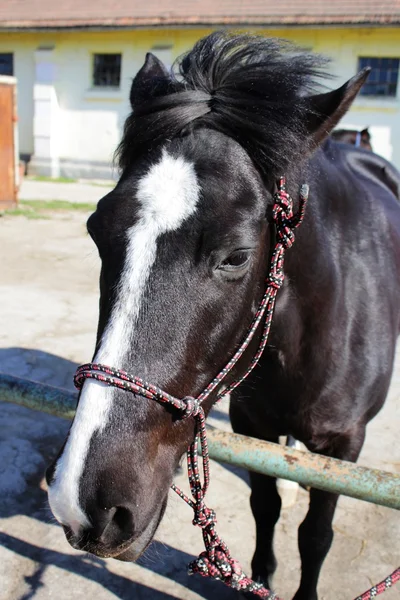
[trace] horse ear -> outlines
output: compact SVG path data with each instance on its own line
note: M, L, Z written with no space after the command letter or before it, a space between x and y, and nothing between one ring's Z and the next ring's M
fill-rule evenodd
M149 97L163 94L171 81L171 77L163 63L153 54L149 52L146 55L145 63L138 72L133 80L130 92L130 101L132 108L146 101Z
M315 148L329 135L331 131L350 107L352 103L368 76L371 70L368 66L360 72L341 87L327 93L311 96L307 99L308 103L308 117L307 128L311 138L311 145Z

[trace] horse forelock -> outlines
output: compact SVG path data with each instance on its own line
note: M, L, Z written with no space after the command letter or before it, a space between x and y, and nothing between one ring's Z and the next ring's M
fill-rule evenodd
M146 151L168 140L185 134L192 128L203 127L219 131L236 140L245 149L263 177L274 177L282 173L293 158L304 151L306 110L303 100L305 94L318 87L320 78L328 76L321 70L326 61L319 56L308 53L285 41L248 35L234 35L218 32L198 42L188 54L177 61L175 71L164 94L159 97L157 89L144 105L135 108L126 121L123 138L116 154L121 170L125 170Z

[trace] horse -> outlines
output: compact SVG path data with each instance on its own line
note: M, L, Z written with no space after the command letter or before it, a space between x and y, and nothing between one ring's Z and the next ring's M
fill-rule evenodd
M367 424L383 406L390 382L400 321L400 205L397 197L378 174L387 161L354 147L332 141L328 135L350 106L367 77L365 69L337 89L326 91L319 87L327 69L323 59L280 40L216 32L198 42L172 73L150 52L133 81L129 98L132 106L117 153L121 176L114 190L101 199L86 225L101 257L99 320L93 364L80 372L88 375L81 387L75 418L63 447L47 473L49 504L72 546L100 556L135 561L150 543L164 514L169 489L184 452L193 441L199 410L208 414L219 393L247 374L262 335L262 321L255 329L254 338L228 375L199 406L202 391L236 352L258 311L277 238L273 206L278 193L293 198L295 213L299 207L299 186L309 184L309 202L292 248L288 242L268 340L257 366L231 394L230 417L234 432L272 442L289 435L304 443L311 452L355 462L363 445ZM333 540L332 522L338 495L311 488L309 510L297 533L302 567L295 600L316 600L319 573ZM276 564L272 539L282 503L273 478L250 472L251 507L256 523L256 545L252 563L252 577L270 587ZM93 371L102 364L107 365L96 379ZM184 406L189 410L184 420L178 412ZM399 174L391 167L392 176L400 182ZM120 369L142 379L128 378Z
M367 127L361 130L345 129L336 129L331 133L331 137L337 141L348 143L366 150L373 151L371 140L371 136Z

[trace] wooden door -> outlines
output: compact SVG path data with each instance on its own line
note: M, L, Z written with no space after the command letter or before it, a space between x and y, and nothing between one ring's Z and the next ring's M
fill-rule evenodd
M11 83L4 83L0 76L0 210L14 206L16 203L16 167L14 135L14 131L16 118L14 102L15 84Z

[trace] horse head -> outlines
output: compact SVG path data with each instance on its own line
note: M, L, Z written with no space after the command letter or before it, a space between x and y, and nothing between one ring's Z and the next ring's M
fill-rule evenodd
M122 175L115 189L100 201L86 225L101 257L99 326L93 361L128 371L177 398L197 397L231 357L245 335L263 294L274 232L270 217L277 177L285 173L296 195L299 173L305 169L305 161L347 110L368 73L364 72L334 92L314 94L313 87L322 73L320 60L275 40L217 33L199 42L181 62L179 76L171 75L151 53L133 81L130 97L133 111L128 117L118 154ZM175 470L194 435L194 419L181 419L174 408L89 378L81 389L75 417L64 446L47 473L50 506L72 545L104 557L135 560L149 544L164 513ZM223 384L245 372L254 351L253 343ZM217 393L208 396L203 409L208 413ZM279 293L280 304L289 301L284 286Z
M361 130L345 129L338 129L332 132L332 138L338 141L354 145L354 146L359 147L366 150L373 151L371 143L371 135L369 131L368 127Z

